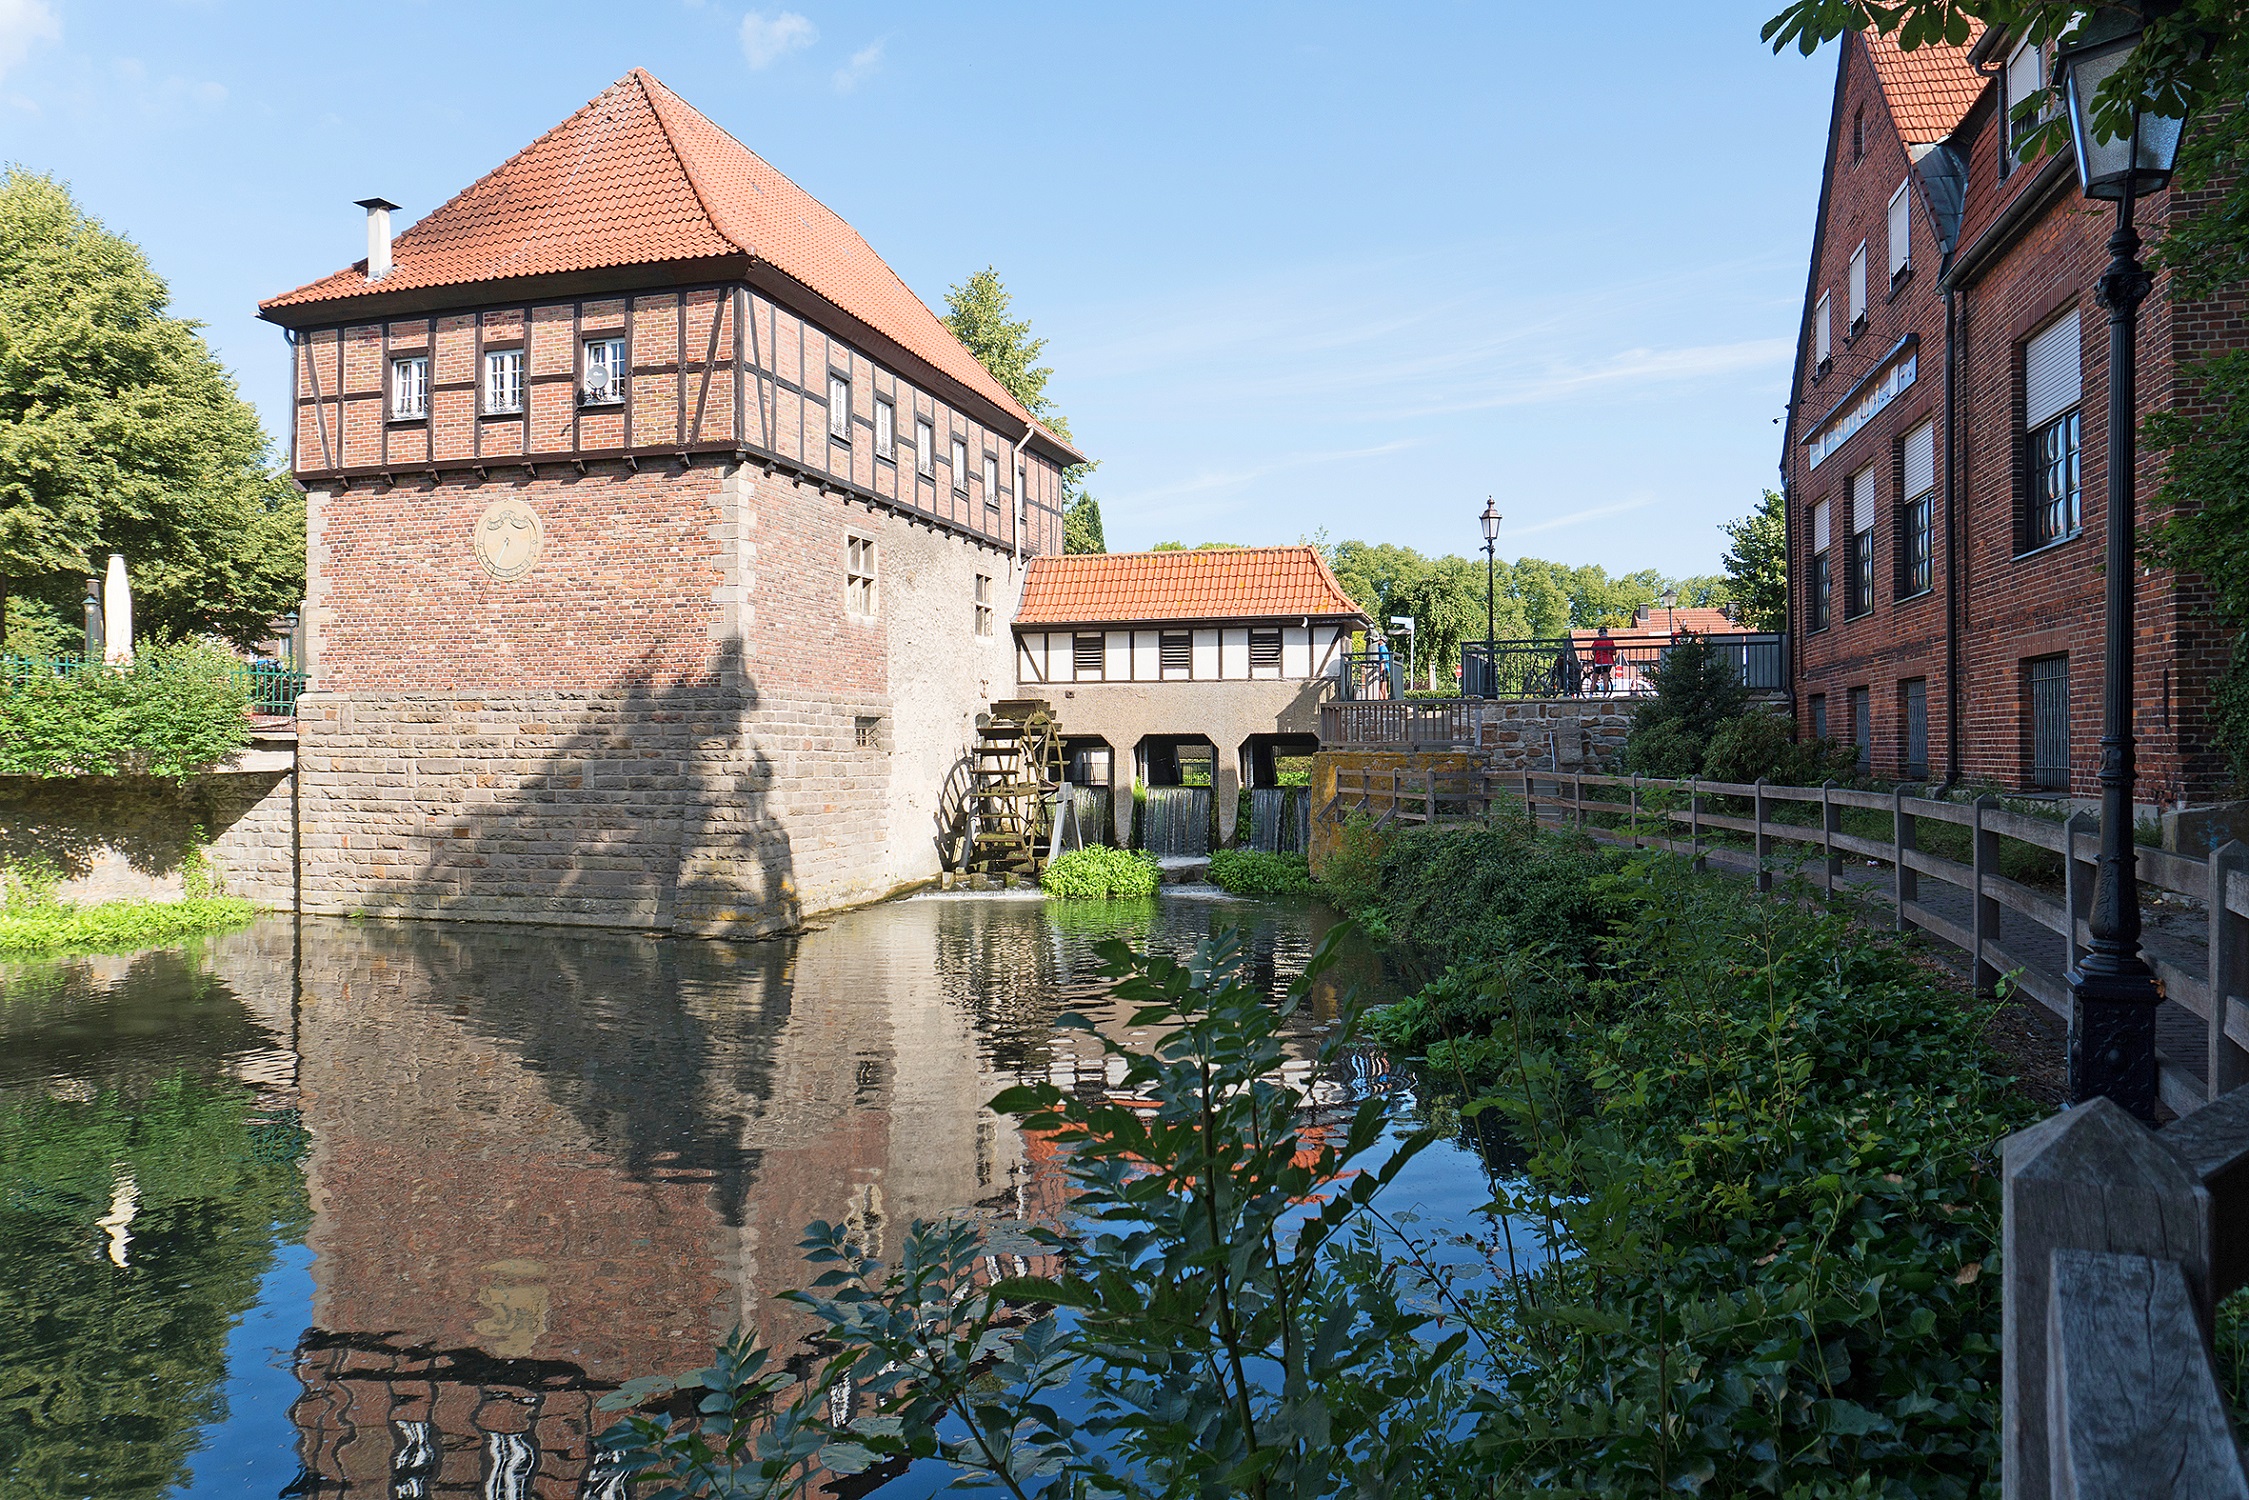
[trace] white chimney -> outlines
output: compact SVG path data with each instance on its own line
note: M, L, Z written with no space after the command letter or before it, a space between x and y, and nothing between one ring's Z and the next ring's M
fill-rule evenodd
M386 276L392 267L390 213L399 206L379 197L356 201L367 213L367 279L371 282Z

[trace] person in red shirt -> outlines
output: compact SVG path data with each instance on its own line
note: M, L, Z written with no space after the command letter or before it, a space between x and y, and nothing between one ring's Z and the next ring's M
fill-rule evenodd
M1605 696L1613 691L1613 674L1617 650L1616 643L1610 638L1607 626L1602 626L1591 644L1592 674L1591 689Z

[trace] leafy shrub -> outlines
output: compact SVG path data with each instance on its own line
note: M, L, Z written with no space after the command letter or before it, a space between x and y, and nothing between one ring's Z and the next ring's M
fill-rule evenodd
M1721 723L1708 740L1699 775L1711 780L1741 784L1765 780L1781 785L1816 786L1830 779L1845 780L1855 775L1856 748L1824 740L1798 741L1792 725L1778 713L1764 708L1750 708Z
M1311 876L1305 855L1237 850L1220 850L1212 854L1209 875L1212 882L1230 893L1260 896L1288 896L1310 894L1318 889Z
M1374 937L1383 935L1371 910L1381 888L1383 852L1389 841L1388 835L1375 828L1372 818L1362 812L1350 814L1338 830L1335 848L1329 853L1317 878L1322 890L1337 906L1359 919Z
M1091 845L1059 856L1048 864L1041 877L1042 888L1051 896L1072 900L1099 900L1153 896L1161 884L1160 871L1154 859L1142 853L1100 845Z
M158 945L196 934L241 925L256 914L250 902L224 897L206 861L190 879L189 899L169 902L126 900L84 906L59 899L60 872L44 861L31 860L0 866L0 955L64 950L123 951Z
M88 668L65 675L28 673L0 682L0 773L49 776L139 774L183 778L225 759L248 744L249 682L239 663L225 652L201 643L141 647L129 668Z
M1720 726L1740 713L1748 702L1736 661L1703 638L1687 634L1665 651L1654 672L1655 695L1639 707L1623 753L1624 769L1642 774L1672 777L1699 774L1707 748Z
M1441 825L1410 830L1391 839L1380 858L1378 896L1368 905L1403 956L1436 973L1451 965L1475 966L1513 953L1558 950L1567 958L1588 956L1611 923L1611 898L1602 877L1621 863L1622 855L1574 835L1538 829L1519 807L1499 811L1486 823Z

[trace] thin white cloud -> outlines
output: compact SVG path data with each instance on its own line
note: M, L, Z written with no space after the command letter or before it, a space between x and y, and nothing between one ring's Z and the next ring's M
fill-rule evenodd
M1400 439L1358 449L1308 453L1246 468L1204 471L1188 478L1121 496L1119 500L1135 505L1145 505L1153 501L1235 490L1274 473L1314 466L1382 456L1414 446L1413 440Z
M48 0L0 0L0 77L23 63L35 45L41 42L60 42L62 35L61 21Z
M811 20L799 12L783 11L772 15L754 11L745 14L740 27L740 42L746 60L752 70L762 70L790 54L811 46L818 38L818 30Z
M859 84L879 70L883 60L886 39L879 39L853 54L845 66L836 70L832 76L833 85L838 93L851 93Z
M1519 538L1574 526L1593 520L1641 509L1653 503L1654 496L1643 496L1626 501L1582 509L1565 515L1523 525L1510 525L1505 528L1506 536Z

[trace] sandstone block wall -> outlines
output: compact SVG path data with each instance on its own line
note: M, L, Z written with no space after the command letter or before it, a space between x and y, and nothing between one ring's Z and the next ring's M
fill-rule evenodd
M213 772L179 782L157 777L0 777L0 866L39 861L62 873L61 896L70 900L176 899L185 893L185 875L195 851L222 892L282 910L292 905L294 889L293 775L285 770Z

